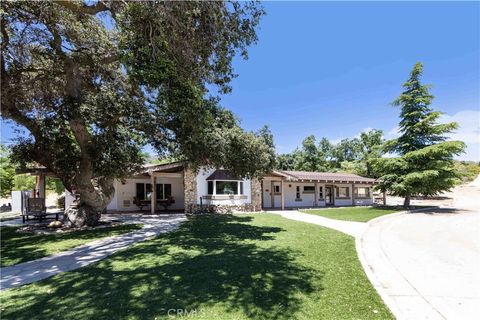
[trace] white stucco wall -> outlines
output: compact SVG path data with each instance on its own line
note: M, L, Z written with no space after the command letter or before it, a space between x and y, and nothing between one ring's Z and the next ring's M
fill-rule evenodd
M243 199L205 199L200 200L203 196L208 196L208 183L206 179L217 169L209 168L201 168L197 174L196 178L197 188L197 204L203 203L205 205L238 205L247 204L251 203L251 183L250 179L243 179L243 195L246 197Z

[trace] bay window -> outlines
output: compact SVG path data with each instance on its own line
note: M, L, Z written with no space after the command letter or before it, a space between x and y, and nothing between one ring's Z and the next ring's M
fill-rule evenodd
M215 180L213 181L208 181L208 195L244 195L243 181L229 181Z

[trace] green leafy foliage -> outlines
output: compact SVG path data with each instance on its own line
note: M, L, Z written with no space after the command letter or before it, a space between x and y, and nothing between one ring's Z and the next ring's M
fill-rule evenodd
M455 123L441 124L436 123L441 113L430 108L433 97L429 92L428 86L421 84L420 80L423 70L422 63L416 63L411 73L410 77L404 85L405 90L393 104L401 107L400 137L387 143L387 149L397 153L400 157L379 159L375 161L376 168L382 175L380 179L383 183L378 187L383 190L387 190L394 195L405 197L405 206L409 206L410 197L417 195L434 195L451 188L459 181L460 175L454 165L453 157L462 153L465 147L465 143L458 141L446 141L445 134L449 133L459 126Z
M232 66L232 58L238 54L247 59L247 48L257 40L255 30L263 13L261 5L255 2L96 1L61 1L57 2L2 2L1 32L2 36L1 74L2 78L2 118L14 121L22 129L28 129L28 135L20 135L12 149L12 160L23 166L35 163L41 164L57 176L68 190L76 189L82 203L100 212L113 197L113 179L126 177L138 170L145 160L140 149L147 145L152 145L161 156L169 156L188 161L193 165L219 165L245 176L257 175L267 171L273 166L273 143L268 130L257 133L243 131L232 113L222 108L209 89L216 88L221 92L228 92L231 79L235 77Z
M0 145L0 194L1 198L9 196L14 185L15 181L15 167L11 162L9 156L9 151L4 145Z
M276 168L283 170L295 170L324 172L328 171L335 172L346 172L353 173L369 177L375 177L378 175L375 171L373 164L374 160L382 156L384 152L382 148L384 141L382 130L373 129L362 133L359 138L343 139L335 145L325 138L321 138L317 145L315 136L311 135L303 140L301 149L296 149L292 153L277 155L276 160Z
M20 175L15 175L14 180L14 185L12 189L12 190L16 190L20 191L25 190L31 190L35 189L36 183L36 178L27 174L18 174Z
M478 176L480 175L480 164L479 162L467 161L455 161L454 164L455 170L457 171L461 178L463 182L466 182L474 180Z

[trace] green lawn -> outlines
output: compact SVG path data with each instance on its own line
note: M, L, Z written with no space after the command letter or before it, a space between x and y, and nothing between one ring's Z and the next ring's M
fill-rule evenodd
M30 320L33 316L37 319L171 319L174 314L182 318L177 310L191 319L394 319L368 280L358 260L353 238L340 232L314 225L288 220L274 214L210 215L192 217L177 230L131 247L87 267L55 276L37 283L1 292L2 310L2 319Z
M339 220L355 221L362 222L366 222L374 218L384 215L396 212L402 211L403 209L396 208L392 207L345 207L343 208L333 208L315 209L311 209L299 210L302 212Z
M0 243L1 248L0 252L1 254L0 261L2 267L14 265L20 263L37 259L58 253L95 240L105 237L117 235L140 229L141 225L128 224L108 227L91 230L85 230L65 233L45 234L19 233L14 231L19 227L0 227L1 236Z

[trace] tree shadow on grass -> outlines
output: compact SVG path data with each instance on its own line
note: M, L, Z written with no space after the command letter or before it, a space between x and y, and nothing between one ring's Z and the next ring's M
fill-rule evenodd
M112 319L129 318L136 319L171 318L171 309L179 309L200 315L206 319L231 316L237 318L242 317L254 319L290 319L299 310L301 303L300 296L321 289L319 285L322 275L304 267L296 261L297 253L274 245L275 235L285 230L278 228L248 224L252 216L195 216L175 231L116 254L110 258L88 267L40 282L37 288L13 290L8 293L8 302L3 314L3 319L30 319L34 314L38 318ZM48 287L53 291L49 294L44 293Z
M63 233L39 234L15 232L20 227L13 227L5 226L0 228L1 238L1 266L9 266L20 263L35 260L52 254L47 250L47 246L58 246L60 243L60 248L67 250L77 245L79 241L86 243L101 238L109 236L113 236L141 229L141 225L127 224L111 227L99 228L91 230L82 230ZM71 246L69 242L75 240Z

